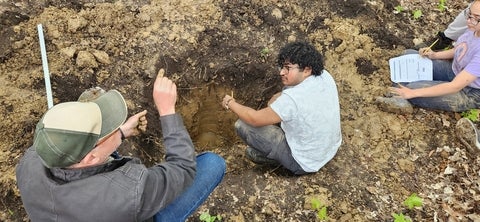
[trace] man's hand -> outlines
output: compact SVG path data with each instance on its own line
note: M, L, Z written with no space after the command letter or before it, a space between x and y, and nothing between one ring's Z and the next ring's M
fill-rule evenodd
M138 113L130 117L120 128L124 134L125 137L127 138L131 136L135 136L140 134L140 132L145 132L147 127L147 118L146 120L147 109L143 111Z
M229 95L225 95L222 101L222 104L221 104L225 109L229 109L229 103L235 101L235 99L231 96Z
M153 94L153 98L158 111L160 116L170 115L175 113L175 107L177 96L177 89L175 84L171 80L166 77L163 77L163 73L162 68L158 74L154 84Z

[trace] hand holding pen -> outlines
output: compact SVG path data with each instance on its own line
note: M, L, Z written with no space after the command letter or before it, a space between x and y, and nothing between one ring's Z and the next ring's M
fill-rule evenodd
M435 52L432 50L430 49L438 42L438 38L436 41L432 43L429 47L425 48L421 48L419 51L419 54L423 57L431 58L431 57Z

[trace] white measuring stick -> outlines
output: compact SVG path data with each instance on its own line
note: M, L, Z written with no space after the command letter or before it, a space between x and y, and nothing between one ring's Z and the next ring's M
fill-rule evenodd
M43 28L41 24L38 24L37 26L39 38L41 52L42 62L43 69L45 82L47 99L48 108L50 109L53 105L52 91L51 88L50 80L47 57L46 50L43 33Z

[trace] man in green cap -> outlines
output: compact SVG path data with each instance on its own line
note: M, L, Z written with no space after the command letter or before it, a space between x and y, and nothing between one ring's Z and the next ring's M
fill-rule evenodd
M175 84L167 78L159 75L154 83L153 98L159 114L166 153L164 162L148 168L136 158L114 155L116 150L125 138L137 135L147 127L146 115L147 111L140 112L126 120L127 114L127 106L122 96L118 91L112 90L98 94L96 98L62 103L54 106L45 113L37 125L33 145L25 152L16 169L17 182L24 207L32 221L143 221L153 219L157 221L185 221L204 201L223 178L226 167L223 158L215 154L207 152L196 156L193 144L180 115L175 112L177 93Z

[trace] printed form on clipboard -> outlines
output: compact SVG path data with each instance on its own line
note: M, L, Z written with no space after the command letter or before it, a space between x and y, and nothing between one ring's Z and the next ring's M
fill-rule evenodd
M389 61L390 69L391 81L396 83L407 82L412 82L422 80L433 80L433 68L432 61L428 58L422 57L418 54L408 54L397 57L391 58Z

